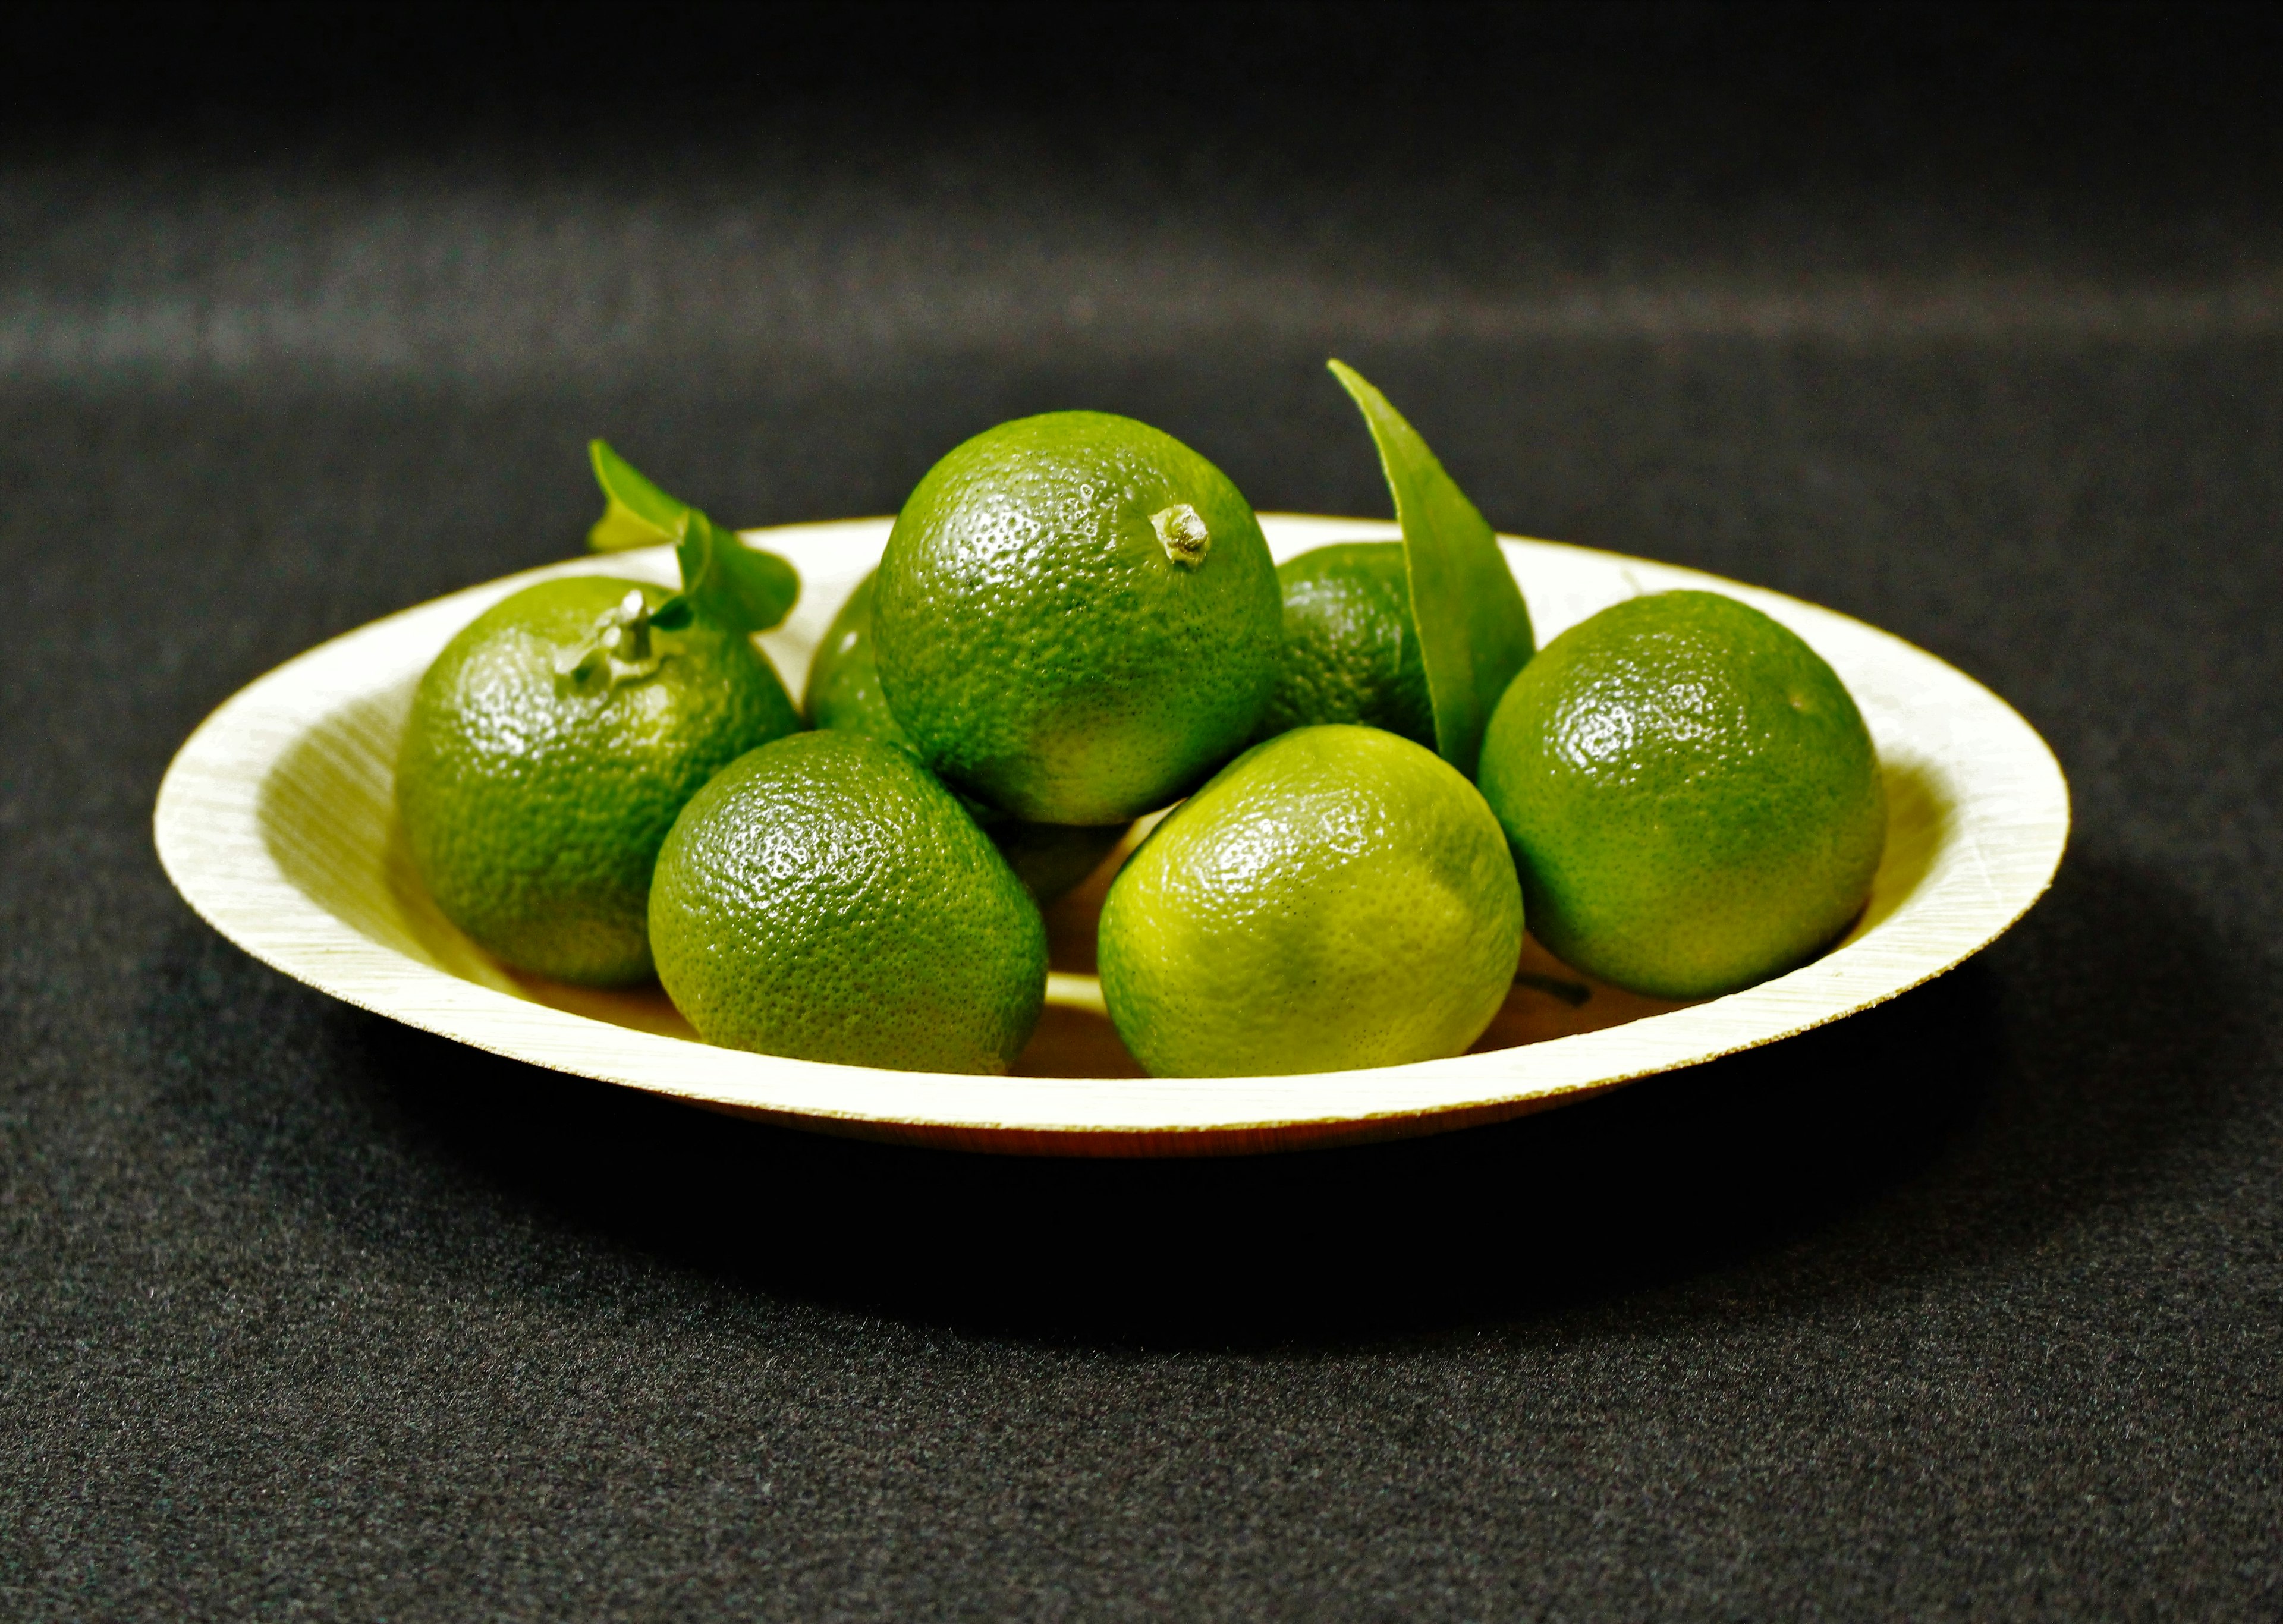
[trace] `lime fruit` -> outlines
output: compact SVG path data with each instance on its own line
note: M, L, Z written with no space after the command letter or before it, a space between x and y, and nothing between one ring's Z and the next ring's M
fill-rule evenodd
M1003 1074L1027 1040L1042 1007L1047 965L1046 933L1036 904L960 804L907 750L850 732L794 734L741 757L710 781L682 811L658 859L649 921L660 980L675 1005L707 1042L803 1059L915 1070Z
M1516 852L1533 932L1548 949L1577 968L1632 991L1668 998L1705 997L1734 990L1796 966L1833 940L1864 906L1885 840L1885 798L1874 745L1858 710L1834 670L1798 636L1762 613L1724 595L1687 590L1639 597L1605 610L1556 638L1513 680L1487 729L1477 781Z
M950 786L1026 821L1073 825L1120 823L1174 800L1243 745L1275 679L1282 610L1274 567L1251 508L1219 469L1169 435L1120 416L1076 410L1025 418L985 431L954 449L922 478L898 517L880 568L874 612L880 681L898 722Z
M1388 732L1344 724L1291 730L1246 751L1166 818L1123 867L1104 901L1097 943L1101 978L1110 1016L1131 1052L1155 1076L1279 1075L1390 1065L1460 1053L1500 1007L1516 972L1523 931L1523 901L1504 836L1477 789L1431 751Z
M1297 727L1329 723L1353 723L1382 728L1432 749L1436 743L1432 709L1411 604L1404 545L1399 542L1352 542L1318 548L1288 561L1277 570L1283 602L1283 641L1278 679L1258 731L1264 738Z
M1072 826L1033 823L1014 819L978 817L978 823L1041 908L1061 898L1090 875L1125 836L1129 825Z
M776 673L746 635L697 622L668 633L640 623L670 594L632 580L582 575L541 583L510 596L478 618L449 642L418 683L399 759L395 791L413 861L440 911L471 938L510 965L562 980L601 986L642 981L652 971L645 921L652 865L680 808L718 768L755 746L798 728L800 721Z
M835 616L814 656L804 690L803 709L811 727L853 732L916 750L910 739L897 722L880 686L873 629L873 606L877 571L867 574L855 587Z
M856 733L908 749L915 748L893 716L880 688L872 627L876 571L859 583L835 617L814 655L805 691L804 710L813 727ZM968 809L1042 907L1065 894L1094 870L1122 837L1126 825L1071 826L1033 823L1007 817L970 802Z

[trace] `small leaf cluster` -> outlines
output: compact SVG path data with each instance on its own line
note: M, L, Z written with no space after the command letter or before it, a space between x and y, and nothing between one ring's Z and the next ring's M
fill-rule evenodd
M649 615L647 624L662 631L678 630L697 618L734 632L763 633L781 624L798 599L801 584L797 571L783 557L752 548L697 509L666 494L599 438L588 446L594 471L606 500L605 510L588 532L588 546L595 551L612 552L669 543L675 548L682 589Z

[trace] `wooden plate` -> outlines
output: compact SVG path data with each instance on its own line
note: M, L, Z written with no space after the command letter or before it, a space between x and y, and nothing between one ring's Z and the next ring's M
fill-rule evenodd
M1741 992L1688 1006L1658 1003L1595 985L1578 1007L1522 981L1474 1052L1442 1061L1295 1076L1196 1080L1143 1077L1109 1025L1092 970L1093 918L1112 864L1048 915L1056 960L1041 1029L1011 1077L976 1077L845 1067L760 1055L700 1044L658 990L613 994L565 987L507 972L440 918L410 869L393 809L393 765L414 683L449 636L502 596L551 575L603 572L672 582L666 549L575 560L476 587L381 620L306 653L244 688L201 724L169 766L155 810L156 844L168 876L201 916L253 956L338 998L513 1059L807 1129L993 1151L1113 1156L1240 1153L1429 1132L1500 1119L1788 1036L1877 1004L1960 963L2018 920L2052 880L2068 835L2068 789L2049 749L2024 719L1982 686L1913 645L1823 608L1687 570L1562 544L1502 539L1543 641L1607 604L1641 592L1690 587L1727 592L1794 628L1834 664L1858 700L1879 746L1891 804L1889 843L1867 912L1843 943L1812 964ZM845 594L877 562L891 521L877 518L755 532L751 539L794 560L806 589L788 625L761 640L797 696L814 644ZM1279 559L1332 540L1394 537L1386 522L1264 514L1267 539ZM1578 981L1532 946L1523 969Z

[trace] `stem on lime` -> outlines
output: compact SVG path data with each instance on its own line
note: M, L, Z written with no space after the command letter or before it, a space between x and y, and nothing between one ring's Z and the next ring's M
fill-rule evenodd
M615 690L620 682L649 676L656 671L663 657L652 643L651 615L640 588L634 588L617 604L599 616L586 638L557 652L554 664L557 674L577 682L599 670L607 672L610 689Z

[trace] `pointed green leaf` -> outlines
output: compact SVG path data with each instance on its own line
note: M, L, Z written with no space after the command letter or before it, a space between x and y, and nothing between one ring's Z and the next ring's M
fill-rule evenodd
M1329 368L1360 408L1377 447L1402 532L1412 606L1434 719L1438 754L1470 778L1475 774L1487 720L1509 681L1534 653L1534 637L1526 605L1489 524L1441 466L1420 436L1376 389L1348 366L1334 359Z
M666 494L636 470L601 439L590 441L590 458L597 481L606 498L605 512L589 531L588 543L592 551L611 552L657 545L677 539L688 507Z
M798 599L801 583L793 565L780 556L746 547L736 534L719 526L702 512L691 509L676 547L686 595L696 612L715 624L751 633L767 631L781 624Z
M613 551L672 541L682 573L682 591L651 615L649 623L664 630L680 629L697 614L723 626L752 633L769 630L781 624L799 598L800 579L791 563L778 556L750 548L701 511L666 494L599 439L590 441L590 456L597 481L606 496L606 510L589 532L588 544L596 551Z

